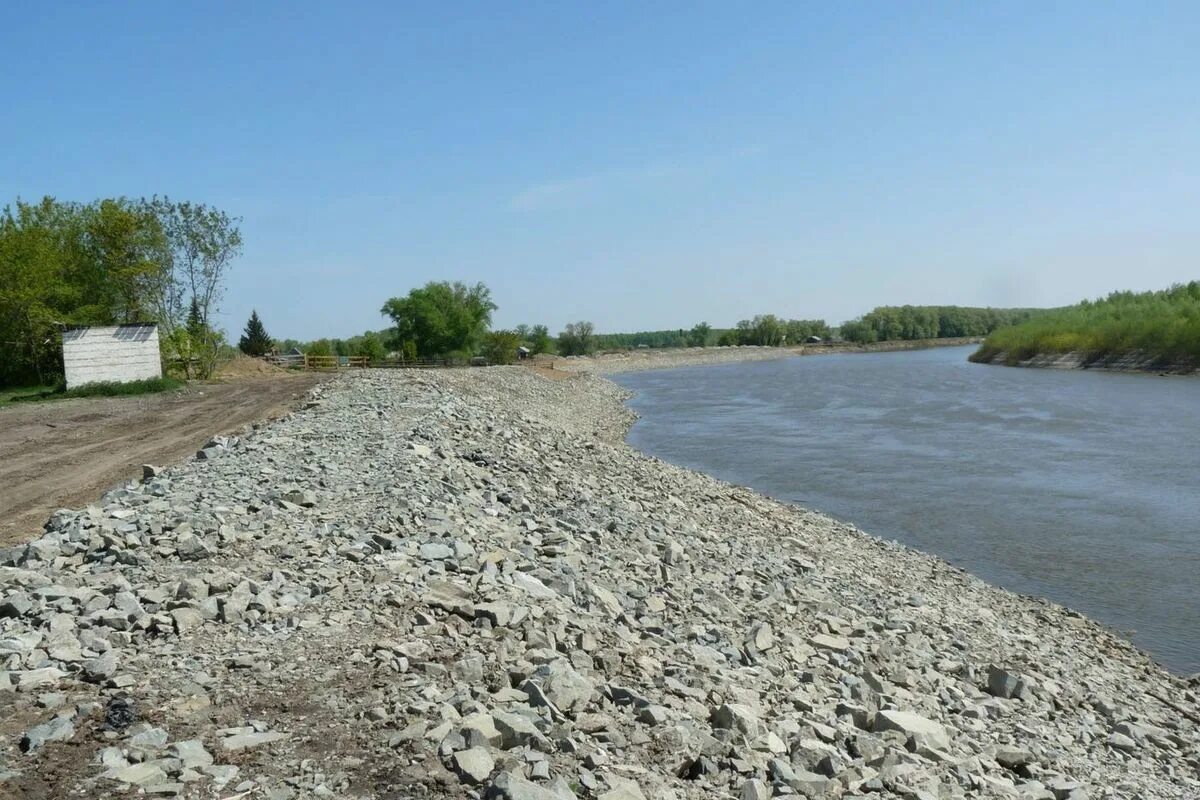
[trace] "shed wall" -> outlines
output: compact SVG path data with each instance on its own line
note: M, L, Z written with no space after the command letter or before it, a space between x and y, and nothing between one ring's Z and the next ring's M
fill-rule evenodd
M63 355L66 384L68 389L92 382L127 382L161 377L161 365L157 327L153 325L127 325L119 326L82 328L65 331L63 335Z

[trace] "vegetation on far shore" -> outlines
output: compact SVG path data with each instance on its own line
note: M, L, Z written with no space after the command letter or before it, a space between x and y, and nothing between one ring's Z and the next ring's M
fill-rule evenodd
M840 335L848 341L862 344L887 341L970 337L985 336L998 329L1022 323L1045 313L1045 309L967 307L959 306L880 306L858 319L843 323L840 327Z
M823 320L787 319L768 313L738 322L734 328L715 328L703 321L690 328L622 333L597 333L591 321L569 322L556 337L543 325L518 325L514 329L490 331L491 313L497 308L484 284L430 283L386 302L381 312L392 319L394 328L367 332L348 339L278 340L275 344L280 351L298 350L310 355L365 356L371 360L443 359L464 364L477 355L492 363L512 363L520 346L532 354L549 353L566 356L649 348L756 346L776 347L843 340L858 344L894 341L982 336L1002 326L1016 324L1042 312L1037 309L1004 309L939 306L880 307L836 329ZM257 322L252 318L247 331Z
M1185 363L1200 364L1200 280L1177 285L1165 290L1136 293L1127 291L1113 293L1104 298L1046 311L1018 325L994 331L971 357L974 362L991 362L1002 354L1005 364L1013 365L1042 354L1080 353L1089 363L1129 354L1139 354L1157 364Z

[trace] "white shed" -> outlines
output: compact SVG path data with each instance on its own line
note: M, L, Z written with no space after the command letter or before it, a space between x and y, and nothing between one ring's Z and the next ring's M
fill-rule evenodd
M63 359L67 389L94 382L124 382L157 378L161 377L161 361L157 326L152 323L136 323L116 326L97 326L69 328L63 332Z

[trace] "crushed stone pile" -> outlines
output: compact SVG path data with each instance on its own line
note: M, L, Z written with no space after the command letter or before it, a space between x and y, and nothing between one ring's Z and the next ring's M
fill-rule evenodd
M994 588L936 558L867 535L846 524L638 454L621 442L632 418L616 385L588 374L553 383L520 368L348 374L316 388L304 408L281 420L209 442L185 465L145 468L144 480L110 492L91 507L56 512L40 539L0 554L0 796L26 797L503 798L510 800L645 800L697 798L1023 799L1200 798L1200 686L1168 673L1115 634L1065 608Z

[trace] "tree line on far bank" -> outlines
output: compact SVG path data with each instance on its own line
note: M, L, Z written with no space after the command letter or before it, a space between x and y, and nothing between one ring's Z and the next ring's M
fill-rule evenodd
M907 306L879 306L861 318L843 323L840 327L840 336L847 341L863 344L886 341L986 336L999 328L1019 324L1045 312L1045 309L964 307L960 306Z
M992 332L971 359L988 363L1003 353L1006 363L1015 364L1041 354L1080 353L1089 361L1136 353L1166 366L1181 362L1200 367L1200 280L1176 285L1165 290L1136 293L1130 291L1114 292L1103 298L1043 312L1019 324Z
M496 307L485 284L433 282L385 302L380 312L393 321L393 327L344 339L320 339L305 343L290 338L275 342L280 351L298 350L313 355L365 356L374 361L392 358L400 360L439 359L462 362L481 356L491 363L511 363L522 346L532 355L547 353L568 356L642 348L754 346L785 346L817 341L849 341L857 343L986 335L997 328L1029 319L1039 310L930 306L881 307L836 329L822 320L785 319L769 313L740 321L733 328L717 329L702 321L691 328L607 334L597 333L591 321L571 322L555 337L545 325L519 325L510 330L491 330L491 319Z
M0 385L47 384L61 378L61 330L70 325L110 325L148 321L158 323L164 361L178 366L186 377L208 376L225 343L212 324L229 268L243 247L238 219L204 204L171 201L168 197L100 199L89 203L66 202L47 197L36 203L18 201L0 211L0 353Z

